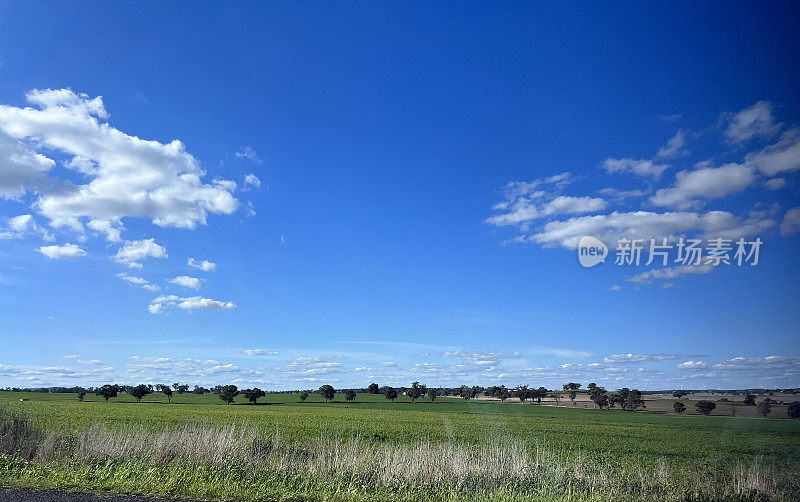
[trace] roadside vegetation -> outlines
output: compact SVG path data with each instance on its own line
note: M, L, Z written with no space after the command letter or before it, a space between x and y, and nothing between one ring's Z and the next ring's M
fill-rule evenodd
M693 400L672 398L671 402L690 403L694 415L658 414L624 411L650 405L645 395L625 396L626 407L598 410L573 406L567 389L560 407L539 405L535 396L520 404L486 395L462 397L444 396L411 385L414 400L405 390L390 400L380 391L361 393L323 389L313 392L263 395L261 389L242 389L228 401L221 394L156 391L140 399L120 389L115 398L89 393L80 401L77 393L48 394L0 393L0 485L231 500L511 500L795 500L799 499L800 422L793 420L767 420L698 415ZM546 394L542 402L556 403ZM576 391L578 401L588 395Z

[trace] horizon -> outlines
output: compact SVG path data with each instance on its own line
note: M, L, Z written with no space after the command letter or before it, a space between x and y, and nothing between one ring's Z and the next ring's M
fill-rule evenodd
M800 388L800 266L800 65L796 64L800 10L735 2L721 13L715 4L638 5L621 12L590 5L488 5L469 2L438 10L435 6L299 4L197 6L165 5L145 23L137 5L96 5L88 11L49 3L0 5L0 48L0 388L99 386L116 382L252 386L278 391L320 387L362 388L360 382L401 387L417 380L431 387L525 385L558 389L567 382L646 390L740 390ZM693 239L702 254L698 264L686 254Z

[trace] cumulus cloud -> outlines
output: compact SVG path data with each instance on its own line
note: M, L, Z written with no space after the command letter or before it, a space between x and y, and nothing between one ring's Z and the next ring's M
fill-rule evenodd
M132 241L128 241L121 247L113 258L114 260L127 265L131 268L140 268L143 266L139 262L148 258L167 258L166 249L158 244L152 239Z
M175 295L165 295L157 297L153 300L148 307L148 311L153 314L161 314L174 307L189 311L196 310L233 310L237 308L236 304L230 301L221 301L205 298L199 296L189 297L179 297Z
M0 130L0 197L8 199L17 198L21 196L27 191L38 187L45 180L48 173L56 164L53 160L35 151L17 139L12 137Z
M54 236L45 229L38 225L32 215L28 214L23 214L8 219L7 226L5 230L0 231L0 239L20 239L28 235L39 235L43 240L48 241L54 240Z
M32 90L25 96L34 107L20 108L0 104L0 129L4 135L0 142L0 162L8 163L8 158L23 159L24 169L12 164L13 170L0 169L3 193L17 193L32 186L28 178L20 180L18 173L45 175L53 165L52 161L34 153L32 149L20 150L19 141L28 141L36 146L55 150L71 157L66 166L81 173L88 182L80 183L58 179L58 189L45 190L36 203L37 209L55 226L67 226L82 231L84 220L97 220L118 222L127 217L150 218L154 224L164 227L194 228L199 224L205 224L208 213L230 214L238 208L238 202L224 184L204 184L201 180L204 173L197 161L178 140L165 144L128 135L104 122L108 117L101 97L90 98L69 89L51 90ZM10 148L18 153L16 158ZM9 137L17 143L9 143Z
M276 350L251 349L248 349L243 351L243 354L249 357L268 356L272 356L276 355L280 352Z
M683 148L686 143L686 139L687 133L684 131L678 131L674 136L670 138L665 146L660 148L657 153L657 156L663 158L674 158L689 155L689 151Z
M230 363L225 364L213 359L178 358L145 356L134 355L130 358L132 362L126 365L128 374L141 378L149 378L153 382L160 380L172 381L176 379L194 383L205 383L222 378L229 379L236 376L253 374L250 370L242 369Z
M676 368L687 369L691 369L704 368L708 365L702 361L695 361L689 360L684 362L677 365Z
M676 176L676 181L673 187L659 190L649 199L653 205L683 209L687 209L702 205L705 200L723 197L740 192L755 182L755 175L749 167L737 164L728 164L718 168L710 167L678 172Z
M193 258L188 258L187 263L188 266L199 269L205 272L212 272L216 270L216 264L212 262L205 260L200 261Z
M629 172L645 178L650 178L656 180L660 178L664 170L668 169L670 165L662 164L657 164L650 160L621 159L607 158L603 164L604 169L609 173L622 173Z
M777 224L771 219L741 219L728 212L722 211L712 211L704 213L686 212L672 212L658 213L645 211L615 212L608 214L578 217L562 221L552 221L546 224L541 231L525 239L527 241L547 245L559 245L571 249L575 249L581 236L591 235L607 243L611 243L623 238L632 239L671 238L688 233L697 232L709 237L737 238L755 235Z
M797 171L800 167L800 128L794 128L783 133L777 143L767 146L760 151L747 156L745 160L747 164L754 167L767 176L772 176Z
M284 365L278 366L275 369L284 373L293 381L320 381L320 376L335 374L345 371L345 366L339 361L343 358L339 356L321 356L317 357L299 357L292 360Z
M626 354L613 354L608 356L603 359L603 363L629 363L652 362L680 359L691 357L697 357L697 356L677 354L636 354L628 353Z
M675 267L669 267L665 268L648 270L644 272L635 275L625 280L642 284L651 284L654 280L661 279L676 279L691 274L707 274L713 271L715 267L709 264L703 264L699 265L683 265Z
M197 290L202 287L202 281L198 278L182 275L174 278L169 281L171 283L183 287Z
M768 189L773 191L783 189L786 185L786 178L772 178L764 181L764 186Z
M146 290L153 292L160 290L159 286L150 283L143 278L129 275L124 273L120 273L116 275L122 280L129 283L129 284L138 286Z
M43 246L37 249L39 252L52 259L63 259L81 257L86 255L86 251L74 244L66 243L68 244L58 245Z
M254 174L250 173L252 174L247 174L245 177L245 185L251 185L257 187L257 188L261 186L261 182L259 178Z
M787 211L784 217L783 221L780 225L780 232L782 236L788 236L800 233L800 206Z
M497 226L514 225L524 225L533 220L559 214L574 214L594 212L604 210L607 206L607 202L602 199L588 196L578 197L559 195L552 193L554 185L564 181L563 176L569 173L565 173L543 180L536 180L532 182L511 182L504 189L505 195L504 200L494 206L494 210L501 213L488 218L484 222Z
M736 114L723 116L723 118L727 123L727 127L724 132L727 139L733 142L743 142L756 137L766 138L774 136L780 129L782 124L776 124L772 113L773 107L772 103L765 101L760 101Z

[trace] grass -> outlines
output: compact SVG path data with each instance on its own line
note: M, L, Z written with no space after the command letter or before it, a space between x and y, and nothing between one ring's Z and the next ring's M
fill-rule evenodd
M249 405L238 397L236 405L227 406L215 396L176 395L170 405L162 394L150 395L138 404L127 396L108 402L91 395L82 403L70 394L29 394L0 392L0 407L27 415L32 429L43 431L41 443L51 442L34 455L5 455L0 462L0 484L33 486L239 500L295 499L324 500L502 500L679 499L795 499L799 497L797 460L800 456L800 425L796 421L645 414L610 410L604 411L455 399L391 403L381 396L359 395L355 403L345 403L341 394L330 404L313 394L304 404L293 394L268 395L267 404ZM229 436L230 447L205 449L206 453L157 455L153 452L178 451L183 445L202 444L189 431L213 443ZM518 465L514 475L499 475L498 466ZM329 451L338 452L339 463L330 463ZM222 472L240 473L230 479ZM48 449L61 453L43 454Z

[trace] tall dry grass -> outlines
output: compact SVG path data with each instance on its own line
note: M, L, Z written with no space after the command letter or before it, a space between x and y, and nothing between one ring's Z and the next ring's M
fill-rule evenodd
M685 500L689 499L790 500L795 492L798 473L768 466L754 459L731 464L709 464L702 468L671 466L664 460L653 463L592 457L578 452L557 451L551 448L529 447L514 438L499 437L491 443L478 446L421 439L415 442L397 443L352 436L319 436L296 442L287 441L277 433L266 434L262 431L243 425L218 426L206 424L188 423L179 428L156 432L140 426L112 430L98 424L92 425L76 437L66 438L56 433L42 434L35 431L22 419L0 426L0 447L5 453L18 455L42 463L55 465L61 462L90 465L105 461L138 463L159 466L198 466L221 470L233 468L307 480L332 479L362 487L436 487L467 494L504 492L536 495L574 493L605 499Z

